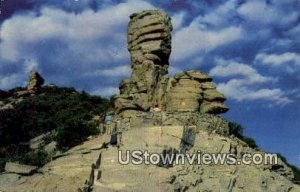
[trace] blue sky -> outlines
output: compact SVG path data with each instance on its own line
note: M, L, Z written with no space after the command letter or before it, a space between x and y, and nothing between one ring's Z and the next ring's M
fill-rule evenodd
M189 69L198 69L211 75L218 85L218 89L228 97L229 112L223 116L230 120L238 122L246 128L245 134L255 138L258 144L267 151L279 152L285 155L291 163L300 167L300 128L299 124L300 110L299 106L300 102L300 0L204 0L200 1L184 0L149 1L135 0L33 0L4 0L0 17L0 88L5 90L26 84L27 75L30 70L37 70L44 76L48 83L66 86L72 86L80 90L85 90L93 94L107 96L118 93L118 84L120 80L130 75L130 64L126 38L127 32L127 24L131 13L143 10L156 8L164 10L171 15L174 27L172 42L171 66L168 72L172 74Z

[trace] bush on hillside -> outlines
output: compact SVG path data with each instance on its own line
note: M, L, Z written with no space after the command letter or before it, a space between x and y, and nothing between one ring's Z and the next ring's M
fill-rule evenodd
M242 140L246 143L247 143L249 147L254 148L258 148L258 146L255 141L254 139L249 137L243 136Z
M243 131L244 129L241 125L234 122L229 122L228 126L229 128L229 135L233 135L239 138L242 138L243 136Z
M77 92L72 88L46 87L48 88L43 88L41 94L33 96L24 97L23 100L14 105L14 109L0 111L0 148L4 149L5 153L0 153L0 163L3 167L3 162L8 160L23 161L30 164L41 165L45 163L48 160L43 151L33 154L29 151L21 150L21 143L26 143L32 138L50 131L57 132L47 139L47 142L57 141L59 148L66 150L84 141L90 135L98 134L98 130L95 124L87 123L96 115L104 116L106 112L110 107L110 100L96 96L92 96L84 92Z
M22 160L21 158L21 162L25 164L38 166L42 166L51 160L51 158L49 154L45 151L41 149L37 150L39 151L31 151L27 153L24 156Z
M63 132L74 132L74 138L81 134L82 139L76 139L76 140L81 140L88 135L85 133L95 133L95 130L91 130L91 126L86 123L95 115L104 115L109 106L109 101L100 97L95 96L91 96L84 92L80 93L72 92L69 90L61 93L40 95L28 98L19 103L15 107L15 111L21 113L21 119L22 121L19 126L25 132L32 138L36 136L54 129ZM72 146L75 142L70 143L62 142L68 147Z
M243 136L243 133L244 129L240 124L233 122L229 122L228 126L229 128L229 135L233 135L239 138L244 141L244 142L248 144L248 146L252 148L256 148L258 147L254 139L246 136Z
M291 168L294 174L294 181L299 182L300 182L300 169L297 167L288 163L287 159L282 155L279 153L277 154L278 158L279 158L288 166Z
M89 136L99 134L99 129L97 129L96 125L95 125L91 123L87 123L85 122L81 119L71 118L73 119L68 119L65 123L60 126L57 131L57 135L55 139L57 141L59 149L65 150L82 142Z

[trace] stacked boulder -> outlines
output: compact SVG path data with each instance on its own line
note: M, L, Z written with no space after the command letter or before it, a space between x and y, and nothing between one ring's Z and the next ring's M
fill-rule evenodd
M41 88L44 83L44 79L43 78L38 72L32 71L31 71L29 75L29 79L27 87L28 92L32 93L36 93L40 92Z
M123 80L120 84L120 94L116 99L115 105L118 113L122 116L134 116L138 112L145 112L155 110L173 112L178 112L182 111L189 112L197 112L217 114L226 112L228 109L224 103L226 99L224 95L216 90L216 86L212 82L212 78L205 74L199 71L191 70L178 74L173 77L168 77L169 58L171 51L171 34L172 28L171 19L167 14L157 10L148 10L139 13L135 13L130 16L130 20L128 28L128 48L131 58L131 65L132 71L131 78Z
M153 92L159 80L163 75L167 74L167 70L169 65L169 58L171 51L171 34L172 28L171 19L168 15L157 10L153 10L149 11L144 11L138 14L134 14L130 16L130 21L128 29L128 49L130 53L131 57L132 67L132 74L131 79L136 82L139 82L146 86L149 93Z
M228 109L224 103L223 103L226 99L224 95L216 90L216 86L212 82L212 78L202 72L193 70L190 70L183 73L175 75L174 78L171 78L171 85L170 90L166 90L167 94L166 95L167 100L166 105L166 111L199 111L205 113L210 113L217 114L226 112Z
M153 99L155 95L156 89L159 82L162 77L167 74L169 63L169 58L171 51L171 32L172 30L171 19L168 15L157 10L150 10L130 15L130 22L128 28L128 47L131 57L131 64L132 72L131 79L123 80L120 85L120 95L116 101L116 106L119 111L130 110L135 110L148 111L153 105Z

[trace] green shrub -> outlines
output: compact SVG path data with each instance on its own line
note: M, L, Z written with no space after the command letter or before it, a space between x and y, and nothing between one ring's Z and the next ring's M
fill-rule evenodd
M229 128L229 135L233 135L239 138L242 138L243 136L243 131L244 129L241 125L234 122L229 122L228 126Z
M41 149L37 151L31 151L23 156L25 158L20 161L25 164L38 166L42 166L51 160L49 154L45 151Z
M69 148L85 140L87 136L95 133L97 129L86 123L95 115L105 114L110 106L109 100L96 96L91 96L84 92L78 93L72 88L56 88L55 92L46 93L36 96L27 98L15 106L15 111L21 112L22 122L17 125L28 135L26 139L34 137L41 134L53 130L58 130L57 138L56 138L62 148ZM68 137L64 141L63 136ZM16 132L15 127L14 132Z
M299 168L295 166L290 164L284 156L279 153L277 154L278 158L279 158L288 166L292 169L294 176L294 181L300 182L300 170Z
M5 154L0 155L0 160L3 162L7 160L12 160L17 161L25 159L27 163L40 165L44 163L46 158L44 153L41 151L36 154L28 154L28 151L22 151L18 145L20 143L27 143L30 139L50 131L57 132L46 139L48 143L54 140L58 142L59 147L66 150L76 145L85 140L89 136L99 133L95 125L88 123L95 115L103 116L110 107L110 100L97 96L92 96L84 92L78 92L73 88L44 87L39 95L24 97L22 101L14 105L14 109L0 111L0 148L5 149ZM4 164L0 162L0 170L2 165Z
M289 163L289 165L291 168L294 174L294 181L300 182L300 169L297 167L293 165L290 165Z
M246 136L243 136L243 133L244 129L240 124L233 122L229 122L228 126L229 128L229 135L233 135L239 138L244 141L244 142L248 144L248 146L252 148L256 148L258 147L254 139Z
M244 142L248 144L249 147L254 148L258 148L258 146L253 138L247 137L248 136L243 136L243 132L244 128L241 125L234 122L229 122L229 135L233 135L239 138L244 141ZM288 163L286 158L280 154L278 154L278 157L286 164L291 168L293 172L295 177L294 180L298 182L300 181L300 169L295 166Z
M89 136L99 134L99 131L96 126L85 122L83 120L77 119L69 119L63 124L59 128L57 132L57 135L55 139L57 141L59 150L60 149L65 150L82 142Z
M242 140L246 143L247 143L249 147L253 148L257 148L258 147L254 139L249 137L243 136Z

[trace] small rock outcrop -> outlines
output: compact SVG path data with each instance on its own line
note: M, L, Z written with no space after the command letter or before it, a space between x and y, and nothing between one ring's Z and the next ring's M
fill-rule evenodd
M215 86L212 82L212 78L205 74L199 71L191 70L178 74L173 77L167 76L169 64L169 58L171 51L171 33L172 29L171 18L165 13L155 10L148 10L139 13L135 13L130 16L130 20L128 28L128 49L130 53L132 71L131 78L123 80L120 84L120 94L117 98L115 104L118 113L122 116L135 116L136 112L142 111L147 112L154 110L173 112L181 111L188 112L196 112L217 114L226 112L228 109L224 102L226 100L225 96L217 91Z
M40 92L40 90L43 84L44 84L44 80L42 76L37 72L33 71L31 71L29 75L29 79L27 87L27 90L32 93L36 93Z
M227 99L224 95L216 90L216 86L212 82L212 78L202 72L193 70L190 70L183 73L175 75L173 78L169 78L170 83L170 87L165 88L166 92L166 96L163 96L167 99L162 103L166 103L166 111L190 111L194 112L199 111L203 113L208 113L217 114L226 112L228 109L223 102Z
M18 163L7 162L5 166L5 172L8 173L14 173L22 175L29 175L35 172L38 168L39 167L34 166L18 164Z

